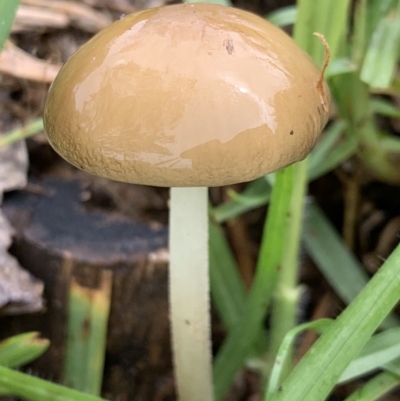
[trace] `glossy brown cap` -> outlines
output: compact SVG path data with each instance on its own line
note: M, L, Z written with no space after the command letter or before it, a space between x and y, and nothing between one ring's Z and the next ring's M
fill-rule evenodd
M309 57L284 32L257 16L237 9L209 4L194 3L161 7L126 16L98 34L74 54L62 69L50 89L44 111L45 129L54 149L72 164L91 173L118 181L159 186L217 186L249 181L303 159L313 147L328 118L329 92L325 82L317 88L320 73Z

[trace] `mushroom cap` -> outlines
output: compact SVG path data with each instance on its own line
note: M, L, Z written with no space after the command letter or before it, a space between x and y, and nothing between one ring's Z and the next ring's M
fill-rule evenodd
M319 87L320 72L308 55L285 33L256 15L234 8L210 4L195 3L167 6L135 13L117 21L91 39L68 60L51 86L46 102L44 114L45 129L51 144L60 155L77 167L97 175L123 182L160 186L217 186L249 181L303 159L313 147L328 118L329 92L325 80Z

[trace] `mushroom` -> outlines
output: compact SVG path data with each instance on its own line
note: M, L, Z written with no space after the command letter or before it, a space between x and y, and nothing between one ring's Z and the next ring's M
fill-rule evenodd
M178 396L181 401L209 401L213 399L209 308L207 187L218 186L249 181L289 165L306 157L315 144L328 116L329 92L321 74L308 56L283 32L259 17L241 10L212 4L195 3L174 5L147 10L126 16L99 33L73 55L61 70L49 91L44 112L45 129L51 144L58 153L75 166L96 175L128 183L171 187L170 218L170 301L173 350Z

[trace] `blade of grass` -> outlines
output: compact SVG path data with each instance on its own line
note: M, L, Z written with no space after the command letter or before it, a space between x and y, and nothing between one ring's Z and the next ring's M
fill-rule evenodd
M367 15L367 23L368 29L367 31L368 35L366 38L368 42L369 42L376 28L380 22L396 4L397 0L368 0Z
M359 70L364 58L366 48L368 44L370 35L370 24L368 24L368 11L371 6L371 1L367 5L367 0L360 0L354 4L354 11L352 43L345 46L353 61L357 66L357 70Z
M41 117L35 120L20 128L15 129L10 132L0 136L0 148L4 146L10 145L15 142L19 141L35 134L43 130L43 121Z
M349 363L356 357L368 340L399 300L400 294L400 246L398 246L375 275L361 292L311 348L282 385L280 392L271 397L271 401L320 401L326 398Z
M387 117L400 119L400 111L398 107L392 103L387 100L380 98L375 98L371 99L371 107L374 112L383 116Z
M393 328L375 335L369 340L356 359L353 360L340 377L337 384L348 382L368 373L370 373L376 370L400 357L400 345L399 341L400 333L400 328Z
M39 334L35 332L34 332L17 335L0 342L0 365L12 368L16 368L24 365L36 359L44 353L48 348L50 344L48 340L39 338Z
M6 367L0 366L0 391L10 395L12 395L33 401L106 401L105 399L95 396L86 394L45 380L30 376L26 374L14 371Z
M316 179L326 174L342 164L344 162L354 155L355 155L358 149L358 139L354 137L346 136L326 155L326 157L319 165L315 165L313 169L309 173L309 178L311 181Z
M299 0L297 3L298 12L294 32L294 37L297 43L310 54L318 65L322 65L324 54L323 46L312 36L312 32L319 32L323 34L329 44L332 60L338 57L340 48L346 35L347 24L349 16L350 0L326 0L317 2L310 0Z
M320 270L335 291L345 303L350 303L365 286L369 279L363 268L351 252L345 246L335 230L316 204L310 201L307 206L306 216L303 233L303 239L307 252L318 266ZM385 321L382 327L387 328L396 326L400 323L398 318L391 314Z
M369 44L365 57L360 76L362 81L375 88L385 88L389 86L397 66L399 56L400 40L400 3L399 1L396 8L391 10L385 17L380 20Z
M0 51L2 49L11 29L17 10L19 6L20 0L0 0Z
M265 177L262 177L248 184L246 188L236 200L231 200L216 207L212 210L211 215L216 222L221 223L234 218L246 212L266 204L270 198L271 188ZM244 203L240 201L241 197L250 198L257 199L258 202L251 202Z
M307 252L318 266L321 271L331 286L344 302L350 303L355 297L365 286L369 279L363 268L352 253L346 248L338 234L316 204L310 200L307 206L306 218L303 235L304 242Z
M358 144L356 138L347 136L343 137L343 133L346 128L346 124L343 120L339 120L332 123L327 129L309 157L308 174L310 181L315 179L325 174L341 164L356 152Z
M339 379L338 383L349 381L379 368L398 357L400 353L400 345L398 341L400 333L400 328L394 328L373 336L367 343L358 356L348 367ZM317 321L303 324L296 327L289 331L285 337L279 349L275 363L269 379L268 387L265 393L264 400L267 401L273 394L277 392L282 381L282 375L284 368L288 361L289 350L294 343L297 336L307 330L314 330L321 334L328 329L333 322L331 319L322 319Z
M278 391L279 387L283 380L283 375L286 369L285 367L291 362L291 350L298 335L307 330L313 330L319 333L321 333L328 328L332 321L331 319L322 319L320 320L303 324L296 327L287 332L280 346L272 369L264 396L264 401L268 401L271 396Z
M247 207L257 207L260 205L266 204L269 200L270 196L270 190L268 191L264 191L259 195L253 194L250 196L236 192L233 190L229 189L227 192L230 198L234 201L242 204Z
M394 361L388 363L384 365L384 369L389 372L394 374L400 377L400 358L399 358Z
M287 7L282 7L270 13L266 16L266 19L273 24L277 26L284 27L282 26L292 25L295 23L297 15L297 7L295 6L285 6Z
M275 184L272 191L268 217L266 221L254 283L242 312L242 317L229 334L217 355L214 366L215 398L221 400L230 386L234 376L243 364L259 331L272 295L283 250L293 179L293 165L277 173Z
M381 400L381 397L388 393L397 387L400 383L400 377L394 374L387 372L383 372L371 379L365 384L354 392L348 397L344 401L376 401Z
M345 74L356 71L357 70L357 66L353 61L348 58L344 57L331 61L326 71L326 78L330 78L334 76Z
M222 228L216 223L210 220L209 229L210 257L209 261L210 265L210 279L211 293L214 305L227 331L232 330L240 318L246 301L247 295L236 262L225 237ZM260 329L253 351L257 355L265 351L266 345L266 336L264 331Z
M112 271L103 271L101 277L101 282L99 288L94 289L80 286L77 282L71 282L69 302L67 346L65 362L65 371L64 382L69 386L82 391L96 395L100 394L102 381L105 351L108 318L110 307L112 279Z
M240 313L243 309L246 299L246 294L244 286L238 272L238 267L230 249L221 227L217 223L210 221L209 231L210 255L210 280L213 302L221 318L226 329L231 330L240 317Z
M309 162L308 167L309 171L318 168L319 165L324 162L324 161L328 155L339 141L346 127L346 123L342 120L338 120L334 122L326 129L321 138L313 150L309 158Z
M270 339L267 358L271 361L275 359L277 353L280 345L286 335L296 324L297 309L300 296L300 290L298 283L300 240L302 225L304 200L306 192L307 180L307 159L294 165L294 178L290 204L288 215L288 223L285 235L285 245L278 276L277 283L274 290L274 297L271 309L271 319ZM286 364L284 375L291 369L292 365L289 361Z

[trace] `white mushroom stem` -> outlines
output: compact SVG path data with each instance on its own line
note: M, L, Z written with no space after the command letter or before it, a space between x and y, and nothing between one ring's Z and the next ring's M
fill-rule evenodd
M209 271L208 254L208 188L171 188L170 213L170 281L169 281L173 355L178 396L178 401L211 401L213 396L211 343Z

